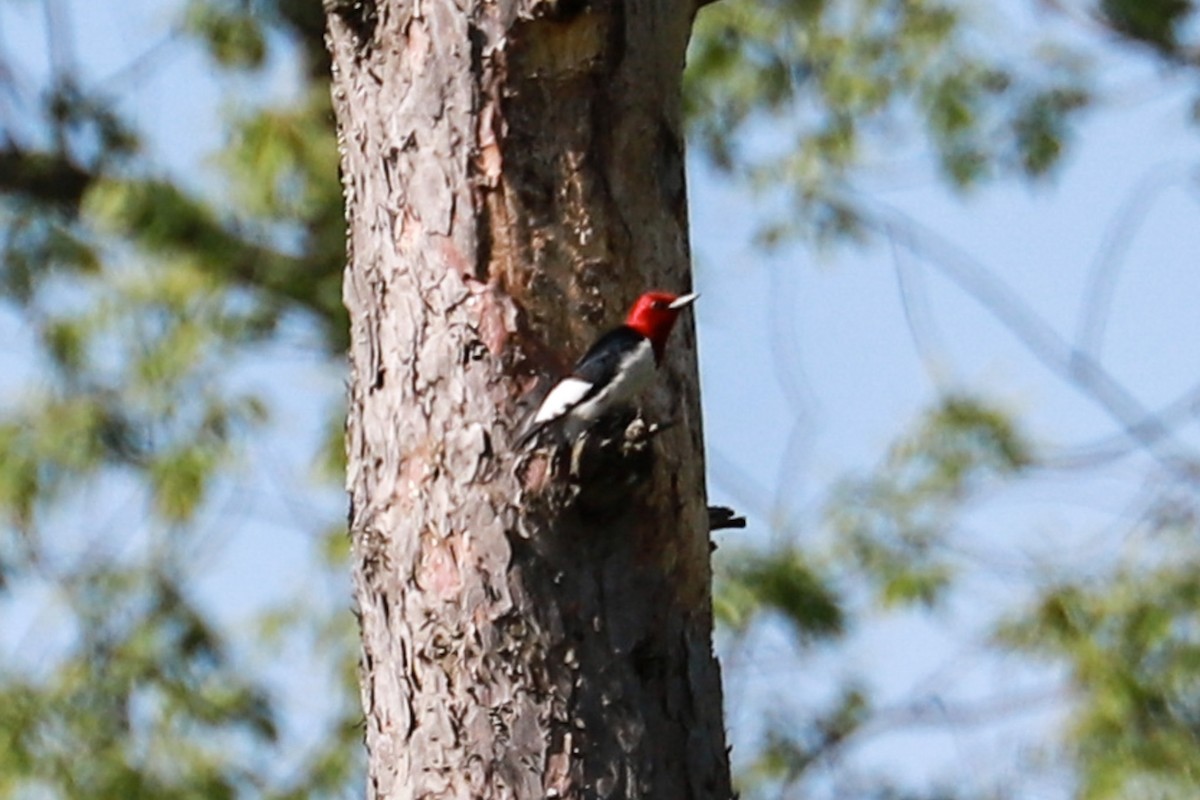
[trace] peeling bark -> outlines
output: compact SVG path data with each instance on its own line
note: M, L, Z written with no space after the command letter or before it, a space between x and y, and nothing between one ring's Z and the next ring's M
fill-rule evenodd
M512 453L521 403L539 373L557 374L645 288L688 289L689 271L679 86L693 9L671 0L510 0L461 6L451 0L326 0L350 234L345 300L351 316L351 386L347 440L356 592L363 637L362 675L371 798L729 798L718 667L711 651L709 546L693 329L685 319L675 332L669 360L643 405L647 420L676 423L657 436L638 435L628 419L609 420L589 437L571 475L552 470L547 456Z

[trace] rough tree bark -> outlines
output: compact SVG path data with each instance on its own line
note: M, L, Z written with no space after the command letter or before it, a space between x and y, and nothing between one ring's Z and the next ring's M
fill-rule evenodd
M693 328L686 319L674 334L669 362L643 405L648 421L677 423L657 437L625 439L622 419L574 470L553 468L547 455L519 456L510 447L536 374L559 374L601 328L615 323L635 296L649 287L683 291L690 281L680 116L680 79L694 8L681 0L326 0L351 244L344 296L352 318L348 488L363 642L362 673L371 798L730 798L718 669L711 648L709 552Z

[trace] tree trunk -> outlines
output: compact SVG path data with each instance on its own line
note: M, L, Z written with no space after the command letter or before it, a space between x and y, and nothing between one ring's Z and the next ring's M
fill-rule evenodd
M694 8L676 0L507 0L461 5L448 0L326 0L349 223L350 259L344 291L352 322L348 471L357 599L363 638L362 673L371 798L730 798L718 667L711 651L709 552L693 328L685 319L673 335L669 358L642 406L647 421L676 423L657 437L625 436L625 419L601 427L570 468L545 454L519 455L511 447L537 374L557 375L646 288L684 291L690 281L680 116L680 79Z

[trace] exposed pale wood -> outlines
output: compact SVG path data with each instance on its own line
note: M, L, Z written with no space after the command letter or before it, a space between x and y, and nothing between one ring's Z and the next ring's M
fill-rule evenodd
M328 0L329 34L349 219L350 253L344 296L352 318L350 409L347 436L356 591L363 636L363 689L371 798L729 798L718 669L711 652L709 549L693 329L688 318L676 329L668 363L645 403L648 419L678 423L639 446L584 461L582 487L550 479L544 458L518 460L510 450L520 419L516 404L537 373L559 371L644 288L688 289L689 273L679 87L692 10L673 1L455 3L450 0Z

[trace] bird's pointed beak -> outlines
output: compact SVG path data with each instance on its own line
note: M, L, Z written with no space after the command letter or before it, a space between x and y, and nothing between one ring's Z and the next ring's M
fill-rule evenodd
M692 304L700 296L697 292L684 295L680 296L670 303L671 304L667 307L672 310L680 310Z

